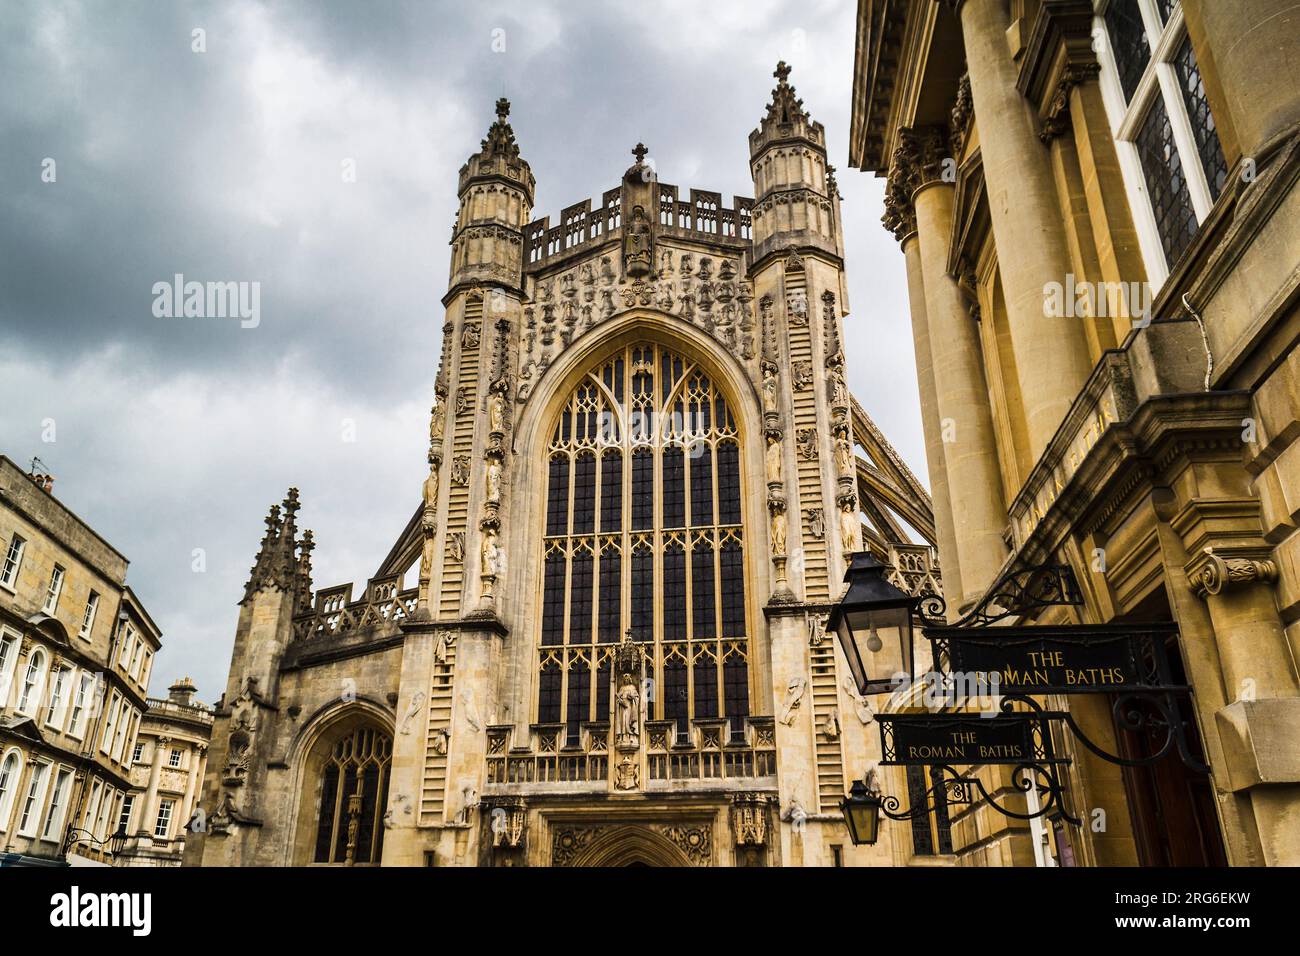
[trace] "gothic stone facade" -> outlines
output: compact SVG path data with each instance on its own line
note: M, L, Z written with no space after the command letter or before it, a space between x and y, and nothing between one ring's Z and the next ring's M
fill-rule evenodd
M1296 352L1300 185L1300 103L1293 72L1300 55L1300 13L1286 0L916 0L906 3L859 3L851 164L887 177L885 226L899 239L905 260L937 533L950 612L976 604L1002 575L1049 562L1068 564L1083 591L1081 608L1050 608L1025 624L1174 621L1178 634L1167 646L1177 676L1192 688L1184 719L1210 772L1192 772L1171 754L1151 767L1120 768L1067 741L1069 801L1088 826L1027 824L1001 816L982 802L953 809L948 860L966 865L1300 864L1300 496L1300 352ZM1158 751L1160 737L1133 725L1105 694L1052 699L1107 751L1138 757ZM1015 798L1011 780L988 767L975 768L989 791ZM934 840L902 842L903 858L934 853Z
M873 760L870 704L846 688L847 671L823 625L851 552L867 547L892 566L895 580L915 592L938 591L930 498L847 390L840 328L846 307L838 197L821 127L802 107L781 64L771 103L749 142L756 197L724 206L721 194L660 183L642 145L616 187L564 210L557 225L530 219L535 184L500 103L486 140L461 170L426 479L419 508L358 600L348 585L312 590L310 533L297 535L297 491L273 511L242 605L227 690L218 707L202 800L207 830L186 840L189 864L580 865L635 862L689 866L867 864L889 861L890 847L850 848L837 804ZM418 587L403 588L403 574L418 566Z

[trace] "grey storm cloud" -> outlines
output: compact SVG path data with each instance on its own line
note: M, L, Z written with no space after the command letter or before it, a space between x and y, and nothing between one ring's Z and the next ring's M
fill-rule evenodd
M154 691L186 672L209 700L223 690L239 600L269 505L294 484L302 491L301 524L316 530L315 583L365 582L402 528L418 498L432 381L436 368L458 170L486 132L498 96L510 98L515 135L537 178L537 217L612 188L638 140L647 144L662 181L750 196L747 137L770 99L774 63L784 57L807 108L824 125L843 194L851 313L845 324L853 391L918 473L925 470L901 255L880 224L882 182L846 168L855 7L853 0L600 2L114 3L4 3L0 19L0 451L21 464L38 454L56 475L55 494L132 560L129 580L165 632ZM261 321L242 329L237 319L155 318L152 288L181 272L187 280L260 282ZM202 30L207 52L192 51L194 30ZM54 160L55 182L42 179L45 160Z

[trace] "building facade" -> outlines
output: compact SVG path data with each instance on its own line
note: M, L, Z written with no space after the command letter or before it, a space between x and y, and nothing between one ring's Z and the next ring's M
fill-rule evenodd
M425 484L419 506L359 598L348 585L312 589L310 532L297 532L298 491L272 510L241 608L227 689L217 708L202 801L208 828L186 839L186 863L206 865L862 865L889 861L890 847L849 847L838 803L871 761L871 703L857 696L823 620L840 589L847 554L868 547L891 566L894 580L917 594L940 588L929 496L847 390L841 332L846 306L839 201L822 128L803 107L780 64L771 101L749 141L755 197L724 205L722 194L660 183L642 145L614 188L564 209L557 223L531 219L535 179L514 138L504 100L478 152L462 167Z
M1300 98L1293 79L1300 56L1300 10L1286 0L913 0L859 0L850 164L887 178L885 223L904 252L937 536L950 612L955 617L985 599L995 582L1038 565L1065 564L1081 588L1082 605L1048 607L1020 623L1090 625L1173 622L1166 649L1174 681L1191 687L1181 704L1192 760L1158 756L1161 735L1108 694L1053 698L1103 750L1141 765L1116 766L1066 736L1068 798L1086 825L1009 819L980 801L948 809L949 859L964 864L1066 865L1171 864L1294 865L1300 862L1300 538L1296 531L1300 420L1299 284ZM991 792L1027 801L995 767L974 768ZM899 695L889 706L916 710L915 696Z
M57 865L67 861L108 862L107 840L117 827L136 735L146 708L145 696L153 659L160 645L160 632L125 581L128 561L54 497L49 476L25 472L0 455L0 547L5 548L0 574L0 842L0 860L7 864Z
M114 858L114 866L181 866L185 837L190 827L202 827L202 817L194 818L200 784L203 778L213 719L212 708L195 700L196 687L187 676L170 685L167 699L150 698L132 752L130 777L131 789L122 803L118 821L130 837Z

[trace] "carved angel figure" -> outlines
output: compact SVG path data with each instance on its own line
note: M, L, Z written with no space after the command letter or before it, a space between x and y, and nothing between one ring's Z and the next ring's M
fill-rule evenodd
M784 701L781 722L788 726L792 725L807 687L807 680L801 676L791 677L788 683Z

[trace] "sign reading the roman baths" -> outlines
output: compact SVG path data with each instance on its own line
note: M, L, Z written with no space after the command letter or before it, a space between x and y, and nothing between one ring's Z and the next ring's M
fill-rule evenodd
M1170 685L1163 644L1174 628L1160 625L1112 625L1104 626L1048 626L972 628L926 628L924 634L933 644L935 658L947 674L996 685L997 693L1102 693L1138 690Z
M881 727L882 765L1003 764L1018 764L1043 761L1042 747L1035 747L1036 734L1040 741L1046 733L1041 716L1031 714L1007 713L994 716L966 713L962 714L877 714L876 719Z

